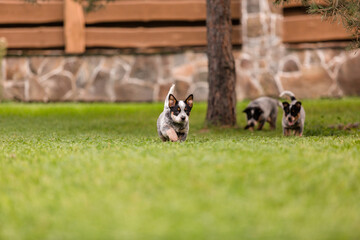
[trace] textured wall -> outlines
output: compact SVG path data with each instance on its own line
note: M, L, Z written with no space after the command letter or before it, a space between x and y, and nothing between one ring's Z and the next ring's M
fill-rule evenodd
M89 56L69 57L61 56L45 57L37 56L15 57L6 57L3 63L3 96L7 99L14 99L24 101L148 101L162 101L172 83L177 83L177 96L184 97L190 93L194 93L197 100L206 100L208 91L207 78L207 58L205 53L189 51L183 53L144 55ZM237 72L237 95L239 100L246 98L254 98L261 95L277 96L280 91L287 89L294 91L298 97L303 98L336 97L348 95L360 95L360 53L349 52L340 49L326 48L324 49L294 50L287 50L282 58L278 60L274 72L268 71L266 67L258 71L253 71L264 65L251 58L248 53L235 50L234 54ZM271 65L266 60L264 66Z
M171 54L119 54L117 50L104 50L92 55L76 56L64 56L60 51L40 51L35 54L16 54L19 56L7 56L3 61L2 82L4 99L27 101L162 101L172 83L176 83L176 95L182 99L192 92L196 100L205 101L208 93L207 74L207 57L204 49L199 51L189 50ZM238 99L253 98L264 95L277 96L283 90L291 90L300 98L338 97L350 95L360 95L360 53L345 51L342 43L303 44L286 46L282 43L282 23L283 19L281 9L274 8L270 0L244 0L242 6L242 49L233 50L236 65L237 83L236 91Z
M191 92L195 94L198 100L207 100L207 61L206 54L189 51L178 54L132 55L101 56L99 55L93 56L67 57L62 56L44 57L35 56L19 57L7 57L5 61L4 81L3 82L5 99L17 99L23 101L150 101L162 101L172 83L177 83L177 94L183 97Z

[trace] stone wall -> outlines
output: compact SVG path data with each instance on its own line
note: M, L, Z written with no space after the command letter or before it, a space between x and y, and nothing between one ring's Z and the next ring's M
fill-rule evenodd
M3 71L3 58L6 54L7 47L7 43L5 39L4 38L0 38L0 83L4 82L2 78L4 74L3 73L4 69ZM4 98L2 96L3 91L2 88L2 84L0 84L0 99Z
M201 101L206 100L208 92L207 79L207 58L205 52L186 51L182 53L170 54L138 54L134 55L118 54L113 56L105 55L75 56L7 56L5 62L5 69L3 78L4 94L5 99L14 99L22 101L132 101L140 102L163 101L172 83L176 83L176 94L181 97L185 97L188 93L194 93L197 99ZM239 54L238 50L233 54Z
M300 98L311 98L332 97L353 96L360 95L360 53L355 51L350 52L343 49L333 48L312 48L310 49L287 49L283 57L279 59L278 68L273 75L267 73L261 74L259 78L254 80L244 73L239 78L239 90L244 98L253 98L263 94L273 96L277 96L280 91L287 90L291 90ZM248 61L243 57L240 64L240 69L251 68L252 62Z
M10 52L3 62L3 70L0 76L4 99L26 101L129 101L142 102L163 101L171 84L176 83L176 96L183 98L193 92L196 101L203 101L207 100L208 88L207 79L208 75L206 49L190 49L169 53L140 54L135 52L125 54L118 50L106 50L91 52L78 56L66 56L60 51L43 51L27 54L21 51ZM243 0L242 5L242 48L233 50L236 65L237 83L236 91L239 100L247 98L252 99L262 95L277 96L284 90L291 90L300 98L340 97L354 95L360 95L360 51L350 52L345 50L346 43L331 43L284 45L282 41L282 22L283 18L281 9L275 8L270 0Z
M4 99L27 101L144 101L148 102L157 101L162 101L172 83L176 83L177 96L182 98L193 92L197 101L206 101L208 92L207 75L207 58L205 52L197 52L189 50L182 53L170 54L155 54L119 55L111 56L101 55L79 56L7 56L3 62L2 81ZM300 98L338 97L353 95L360 95L360 53L337 48L315 48L313 49L287 49L282 57L276 63L277 68L272 72L265 68L254 72L254 68L259 69L262 64L253 60L246 51L234 50L237 73L237 95L239 100L247 98L252 99L262 95L277 96L281 90L291 90Z

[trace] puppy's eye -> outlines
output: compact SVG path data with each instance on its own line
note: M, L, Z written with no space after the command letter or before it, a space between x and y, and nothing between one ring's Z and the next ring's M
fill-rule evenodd
M177 108L177 111L180 111L180 108Z

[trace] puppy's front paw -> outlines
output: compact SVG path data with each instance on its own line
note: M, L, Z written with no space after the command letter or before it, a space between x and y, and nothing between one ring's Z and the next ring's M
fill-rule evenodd
M166 132L170 140L170 141L174 142L177 142L179 140L177 135L174 129L172 128L171 128L166 131Z

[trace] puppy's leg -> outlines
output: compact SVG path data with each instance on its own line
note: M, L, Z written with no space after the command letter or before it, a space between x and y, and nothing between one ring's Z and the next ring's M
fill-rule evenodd
M276 128L277 114L277 112L272 114L271 114L269 118L270 129L273 130L277 129Z
M181 142L186 140L187 137L187 133L179 133L179 139Z
M262 120L261 122L260 120L257 130L262 130L263 127L265 123L265 120Z
M163 135L159 129L158 130L158 135L163 142L167 141L166 137L164 136Z
M162 135L159 135L160 139L164 142L168 140Z
M276 116L275 118L271 117L270 118L269 116L268 121L270 125L270 130L275 130L276 128Z
M166 130L166 133L170 140L170 141L175 142L179 140L177 135L174 129L172 128L168 128L170 129Z
M270 130L276 130L276 122L271 121L270 123L269 121L270 126Z
M283 128L283 135L286 136L290 136L291 130L287 128Z
M303 134L303 128L301 127L297 130L296 135L301 137Z

